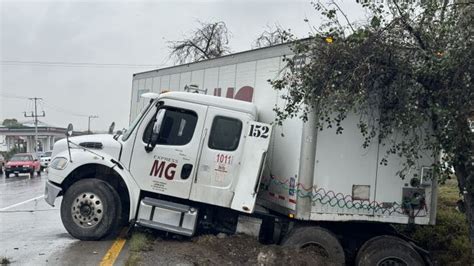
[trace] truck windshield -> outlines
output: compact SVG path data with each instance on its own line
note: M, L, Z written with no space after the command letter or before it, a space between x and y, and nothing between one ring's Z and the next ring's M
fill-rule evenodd
M125 130L122 137L122 141L126 141L130 136L133 131L138 124L141 119L147 112L150 107L151 106L152 106L153 101L150 101L150 102L140 113L133 121L130 125L128 129Z

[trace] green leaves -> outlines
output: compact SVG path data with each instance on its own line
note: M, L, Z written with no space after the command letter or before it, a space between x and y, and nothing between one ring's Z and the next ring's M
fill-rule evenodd
M473 27L474 23L472 5L443 5L429 2L425 4L401 3L381 4L364 4L372 16L364 23L346 25L347 17L335 2L325 5L320 2L314 4L315 8L326 20L311 39L297 43L293 48L296 56L286 58L287 67L285 74L279 79L271 82L275 89L286 91L284 98L288 104L282 108L275 107L279 123L288 118L297 116L306 120L306 105L317 107L318 127L322 130L334 130L335 135L343 133L342 121L352 112L360 115L359 128L364 139L362 146L366 148L375 140L389 147L380 162L385 165L391 155L404 157L405 163L399 173L402 178L414 165L417 159L426 156L425 151L429 151L429 156L438 156L443 150L445 161L434 164L435 172L449 175L453 165L465 164L465 160L473 155L472 135L467 127L467 119L474 110L474 92L471 85L474 62ZM325 41L328 36L333 37L332 42ZM302 57L307 58L303 62L296 60Z
M377 16L373 16L370 22L371 27L375 28L376 30L380 25L381 21Z

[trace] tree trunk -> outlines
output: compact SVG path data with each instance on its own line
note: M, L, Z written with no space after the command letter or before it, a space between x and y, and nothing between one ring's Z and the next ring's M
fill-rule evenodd
M471 243L471 261L474 257L474 192L472 188L473 187L472 180L473 182L472 171L469 172L465 164L461 165L455 166L455 170L458 181L458 185L461 193L462 193L464 200L464 207L469 227L469 236Z
M461 142L457 149L456 156L457 157L455 161L457 162L454 166L455 173L457 177L458 181L459 191L463 195L466 217L468 221L469 229L469 236L471 243L471 261L474 260L474 157L473 150L474 146L473 141L474 134L470 133L466 138L462 138ZM469 127L467 129L470 132ZM461 127L461 128L466 129L466 128Z

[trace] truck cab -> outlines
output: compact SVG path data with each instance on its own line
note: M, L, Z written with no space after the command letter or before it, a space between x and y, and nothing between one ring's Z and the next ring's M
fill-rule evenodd
M257 109L252 103L206 95L182 92L168 92L161 94L146 94L149 102L128 129L120 135L93 135L68 138L57 142L54 147L45 194L46 201L53 206L57 197L62 195L61 216L65 228L76 238L87 240L102 238L114 232L120 224L130 221L149 227L190 236L194 234L201 212L210 207L229 209L245 213L253 213L271 134L271 125L258 122Z

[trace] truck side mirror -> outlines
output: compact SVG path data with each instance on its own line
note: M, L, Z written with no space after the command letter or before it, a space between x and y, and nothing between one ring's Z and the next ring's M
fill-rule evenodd
M70 122L70 124L68 124L66 131L66 136L70 137L71 135L72 137L73 130L73 126Z
M152 152L158 142L162 123L165 115L166 110L164 109L159 109L157 112L155 121L152 128L149 140L146 146L145 147L146 152Z
M110 126L109 127L108 134L113 134L113 133L115 126L115 122L112 122Z

